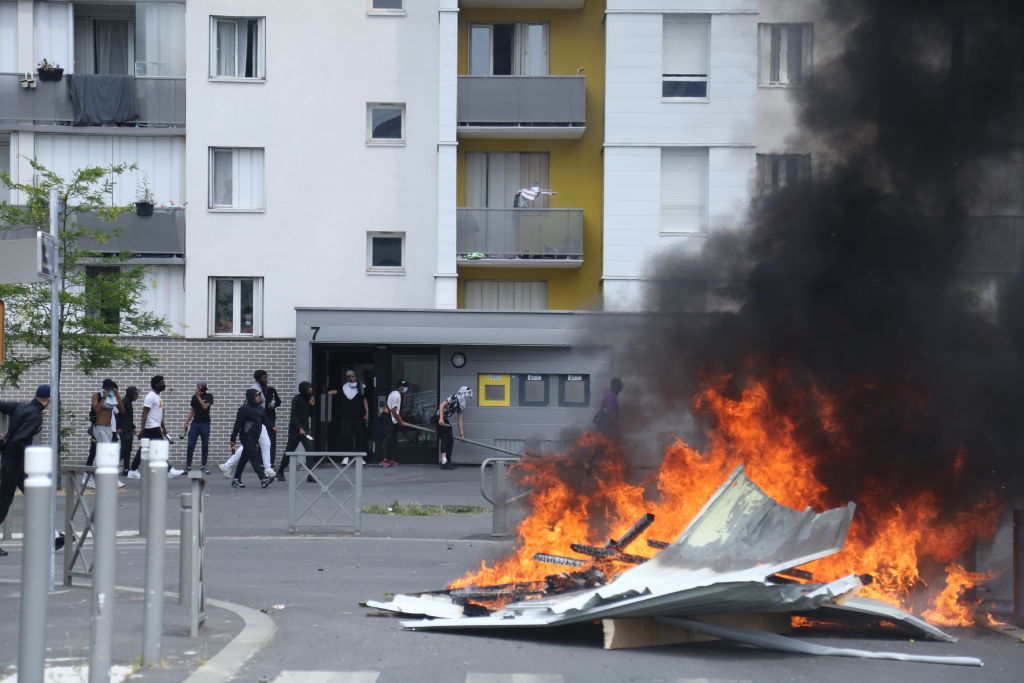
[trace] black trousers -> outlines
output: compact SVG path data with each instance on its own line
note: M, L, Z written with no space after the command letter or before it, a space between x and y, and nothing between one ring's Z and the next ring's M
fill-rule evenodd
M5 520L17 489L24 491L25 474L24 469L24 446L8 444L7 449L0 462L0 525Z
M390 415L386 414L381 417L382 431L383 434L382 443L381 461L385 459L395 460L395 456L397 451L398 424L392 422Z
M131 430L124 430L119 434L120 444L120 455L122 472L126 473L129 468L132 455L132 448L134 439Z
M437 426L437 432L439 444L439 452L447 455L448 462L452 462L453 449L454 443L453 426L449 424L443 427Z
M144 429L141 435L140 439L144 438L152 440L164 440L162 429L160 427ZM134 458L131 469L137 470L140 464L141 458L141 445Z
M243 451L238 461L233 475L233 479L240 480L241 475L247 463L249 464L261 481L266 477L265 471L262 465L262 456L259 446L258 439L245 438L241 440Z

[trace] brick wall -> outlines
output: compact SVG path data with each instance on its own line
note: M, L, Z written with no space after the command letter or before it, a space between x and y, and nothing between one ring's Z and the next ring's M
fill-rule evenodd
M75 413L67 463L84 463L88 453L88 418L91 393L99 391L103 379L110 376L123 391L132 384L140 390L140 396L135 405L136 424L140 424L142 399L149 390L149 379L158 373L164 376L169 392L165 392L165 423L172 438L171 463L179 467L184 463L186 442L176 440L188 411L196 381L206 381L215 400L211 413L211 462L215 463L227 458L228 443L236 409L244 399L244 392L253 382L253 370L267 370L270 385L276 387L283 401L277 413L283 434L277 448L278 458L283 450L291 397L298 391L295 373L295 344L293 339L192 339L169 337L139 337L126 340L133 345L147 349L160 359L155 367L140 371L136 368L124 370L111 369L89 376L65 367L62 378L60 400L65 409ZM23 374L20 389L0 389L0 400L30 400L37 385L49 382L49 363ZM44 415L44 430L34 441L41 445L49 442L49 410Z

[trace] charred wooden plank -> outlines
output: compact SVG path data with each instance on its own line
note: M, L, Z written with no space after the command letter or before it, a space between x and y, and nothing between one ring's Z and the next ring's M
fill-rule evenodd
M617 540L611 542L610 545L616 548L623 549L633 542L636 538L652 524L655 519L655 515L651 513L647 513L642 517L621 537Z
M789 568L784 570L780 570L777 574L807 581L813 580L814 577L812 573L807 571L795 568Z
M583 544L572 543L569 547L574 551L586 555L599 558L605 558L616 554L617 550L612 547L600 547Z
M584 572L568 572L546 576L546 593L551 594L557 594L587 588L592 588L606 584L607 576L600 570L596 568L592 568Z
M620 552L608 559L633 564L641 564L651 559L646 557Z
M670 543L656 540L647 539L647 546L658 549L664 549L669 547Z
M583 567L588 564L586 561L573 558L543 553L535 553L533 557L534 561L557 564L574 567Z

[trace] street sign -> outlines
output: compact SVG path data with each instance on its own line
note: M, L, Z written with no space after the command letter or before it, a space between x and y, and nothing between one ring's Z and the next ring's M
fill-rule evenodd
M57 257L56 244L50 235L40 231L33 237L25 239L4 239L0 230L0 284L22 284L46 282L56 279L57 269Z
M57 278L57 258L56 239L51 235L38 230L36 235L37 247L36 253L37 257L37 271L39 276L51 280Z

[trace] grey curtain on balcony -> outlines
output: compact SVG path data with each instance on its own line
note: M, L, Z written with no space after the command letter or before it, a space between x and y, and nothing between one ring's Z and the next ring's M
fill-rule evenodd
M73 124L77 126L115 125L139 119L135 80L134 76L122 75L92 75L74 74L68 76L68 89L73 108L74 119Z

